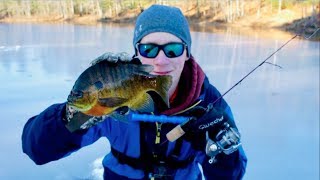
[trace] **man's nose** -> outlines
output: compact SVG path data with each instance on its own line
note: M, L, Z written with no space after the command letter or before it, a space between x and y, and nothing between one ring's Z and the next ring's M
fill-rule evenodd
M169 59L165 54L163 50L160 50L158 54L155 58L154 60L155 64L167 64L171 61Z

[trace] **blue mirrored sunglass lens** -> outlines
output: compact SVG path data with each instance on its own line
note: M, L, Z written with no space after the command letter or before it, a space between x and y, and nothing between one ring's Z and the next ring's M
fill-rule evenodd
M159 51L159 49L156 45L150 44L142 44L138 46L140 54L145 57L152 58L156 57Z
M184 45L180 43L176 43L172 44L169 44L165 46L164 45L164 49L163 47L165 53L167 57L172 58L177 57L181 55L182 55L182 54L184 50Z

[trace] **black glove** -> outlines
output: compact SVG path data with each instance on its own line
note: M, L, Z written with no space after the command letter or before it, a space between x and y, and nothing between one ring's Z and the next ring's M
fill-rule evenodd
M202 110L203 111L205 111L201 114L201 112L199 113L200 115L195 114L195 116L190 119L191 120L182 125L182 129L185 129L185 132L192 134L193 133L199 133L208 131L212 134L217 134L223 127L225 122L226 123L227 123L232 127L236 128L234 121L229 116L229 115L225 113L224 109L212 107L214 106L210 103L207 107ZM199 110L197 108L193 111L201 111L201 108L200 106Z
M67 129L71 132L72 132L79 129L87 129L100 122L104 120L105 118L104 116L96 117L87 115L81 112L76 110L70 106L69 106L67 102L65 117L63 118L66 124ZM116 53L106 52L91 62L92 66L93 65L102 61L107 61L111 63L116 65L118 61L119 62L127 62L139 64L141 60L137 59L132 59L128 54L124 52L115 54Z

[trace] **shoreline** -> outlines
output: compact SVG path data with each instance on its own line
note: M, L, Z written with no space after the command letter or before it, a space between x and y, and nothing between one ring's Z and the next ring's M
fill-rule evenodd
M320 41L320 13L315 18L311 16L304 18L292 20L292 22L279 19L273 22L271 17L256 19L251 18L241 19L231 23L212 21L203 20L192 17L187 17L192 31L209 32L217 32L226 31L226 29L246 29L266 31L281 31L288 34L295 35L299 34L305 37L308 37L316 31L319 31L309 40L314 41ZM24 23L47 24L52 24L67 23L79 25L85 25L92 26L102 24L112 24L120 26L134 26L135 21L137 17L128 17L106 18L98 18L97 16L89 15L83 16L74 16L70 18L65 18L60 16L56 16L28 17L15 17L13 18L7 17L0 19L0 23Z
M320 28L320 5L312 1L255 1L200 1L196 0L184 1L158 1L154 2L146 1L142 1L137 2L133 1L125 3L119 0L120 4L113 1L109 3L98 1L71 1L67 0L53 1L47 1L35 0L33 1L18 1L10 3L6 1L0 4L0 23L68 23L84 25L111 24L117 24L120 26L129 26L134 25L136 19L140 13L153 4L160 4L178 7L188 20L189 24L193 26L198 26L194 29L205 31L206 27L210 29L245 28L271 30L277 30L297 35L298 34L307 37ZM312 40L320 41L320 31Z

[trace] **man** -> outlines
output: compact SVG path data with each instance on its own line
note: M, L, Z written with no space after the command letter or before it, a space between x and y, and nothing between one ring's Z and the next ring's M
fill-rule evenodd
M111 153L107 154L103 160L104 172L104 179L201 179L202 175L198 165L202 165L203 175L206 179L241 179L245 172L247 159L241 147L231 154L219 153L215 158L215 163L209 163L210 157L205 152L208 133L212 140L223 129L223 125L212 125L217 114L223 114L224 121L236 129L230 108L220 95L216 88L210 84L204 73L191 54L191 37L188 23L186 19L178 8L159 5L154 5L141 13L137 19L134 32L133 43L135 50L135 56L144 64L148 64L154 67L152 74L157 75L172 75L172 84L169 90L170 102L170 108L156 106L158 114L195 117L195 121L189 125L185 135L172 143L167 140L166 134L177 125L170 123L132 122L124 123L110 117L88 129L71 132L66 128L67 121L77 121L84 116L70 115L70 108L66 107L66 103L52 105L37 116L32 117L26 124L22 135L23 151L37 164L42 164L62 158L83 147L91 144L101 137L107 137L111 146ZM197 130L199 124L206 126L205 130Z

